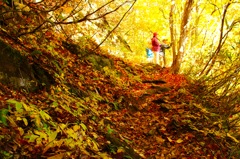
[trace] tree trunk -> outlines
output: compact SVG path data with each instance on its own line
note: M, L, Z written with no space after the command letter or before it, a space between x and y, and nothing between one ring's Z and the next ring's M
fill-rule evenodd
M222 47L226 39L223 41L224 38L226 38L226 36L223 36L223 32L225 20L226 15L228 7L230 6L231 2L230 2L226 4L223 11L221 22L220 35L218 45L216 49L211 57L206 64L202 71L201 70L200 76L205 75L206 75L210 72L214 65Z
M185 47L186 43L188 39L187 38L188 30L187 26L189 19L191 11L194 1L192 0L187 0L185 3L185 5L182 20L180 30L180 37L178 47L178 52L176 58L173 60L172 69L174 73L178 73L180 69L182 60L184 55Z
M173 16L175 11L176 3L175 5L175 0L172 0L171 3L171 9L169 14L169 18L170 32L170 36L172 44L172 49L173 61L175 61L177 56L176 51L176 37L173 35L176 35L176 30L174 26L175 26L174 23L174 18Z

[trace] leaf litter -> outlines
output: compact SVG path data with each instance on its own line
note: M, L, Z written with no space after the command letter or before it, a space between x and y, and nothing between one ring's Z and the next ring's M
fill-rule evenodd
M221 121L218 120L218 115L210 112L196 100L192 91L193 87L186 79L184 75L172 74L169 68L163 68L153 65L137 65L125 62L121 59L108 55L103 55L114 61L114 68L104 68L98 71L93 67L92 63L73 54L63 47L55 47L61 43L53 37L50 37L56 41L56 45L47 47L33 46L28 46L34 48L41 48L42 55L38 60L28 57L34 63L41 64L55 79L57 83L49 89L33 93L27 93L23 91L15 91L1 84L0 94L1 118L0 133L1 147L0 154L6 158L18 158L25 157L34 158L40 156L44 158L105 158L134 158L129 147L142 158L229 158L230 154L230 143L238 143L237 139L230 134L225 132ZM51 62L50 58L56 60L59 64ZM96 52L100 56L103 52ZM50 53L49 47L53 48Z

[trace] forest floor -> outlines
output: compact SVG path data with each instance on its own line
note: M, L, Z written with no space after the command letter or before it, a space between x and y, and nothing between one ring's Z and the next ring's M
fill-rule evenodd
M197 95L192 93L198 89L196 85L189 84L183 75L178 75L170 73L169 68L163 69L159 67L153 67L151 73L142 73L141 76L142 82L135 85L131 92L134 98L128 101L130 105L118 111L112 111L108 113L111 125L121 136L125 140L145 158L152 158L156 159L165 158L228 158L230 155L230 150L226 143L223 135L220 131L221 127L217 121L218 115L212 112L210 112L203 106L201 104L196 97Z
M30 61L40 65L53 76L56 82L49 90L44 89L36 92L17 91L0 83L0 106L1 110L0 137L0 157L5 158L71 158L101 158L105 159L112 158L120 159L125 158L131 158L135 159L142 158L150 159L173 158L236 158L240 155L231 148L236 142L235 138L225 132L225 126L220 119L220 115L216 113L217 102L203 97L201 88L196 81L188 81L184 75L170 73L170 68L165 68L152 64L133 64L116 57L97 52L90 51L87 58L80 55L82 51L75 48L65 49L59 41L51 37L43 44L24 42L25 48L12 42L12 46L26 52L34 49L42 51L37 60L31 54L27 55ZM209 101L208 105L203 104L202 100ZM11 39L1 37L8 43ZM109 64L100 67L105 62ZM73 54L72 50L79 51ZM106 62L107 58L111 62Z

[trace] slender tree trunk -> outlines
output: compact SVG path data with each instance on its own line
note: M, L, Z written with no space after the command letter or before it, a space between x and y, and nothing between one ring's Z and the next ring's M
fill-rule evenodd
M188 39L187 38L188 30L187 26L189 19L191 11L191 10L193 6L194 1L192 0L186 0L184 10L181 24L180 29L180 37L178 45L178 50L177 57L173 60L172 69L174 73L178 73L180 69L182 60L184 55L185 47L186 43Z
M223 40L224 36L223 38L223 32L225 20L226 15L228 7L230 6L231 2L230 2L226 4L224 8L221 21L220 34L218 45L216 49L211 57L206 64L203 70L201 71L200 76L205 75L206 75L210 72L214 65L216 61L217 57L219 54L224 42Z
M176 35L176 33L174 25L174 18L173 16L175 11L176 3L175 5L175 0L172 0L171 3L171 7L169 15L169 19L170 31L170 36L172 44L172 49L173 61L175 61L177 56L176 51L176 37L173 35Z

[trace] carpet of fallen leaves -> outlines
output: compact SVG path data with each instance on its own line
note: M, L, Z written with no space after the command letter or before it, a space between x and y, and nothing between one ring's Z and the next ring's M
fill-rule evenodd
M156 69L154 73L148 77L144 76L143 75L142 80L147 80L149 83L140 83L136 85L132 91L132 93L135 98L131 100L131 105L134 105L139 109L132 111L126 108L119 111L113 111L109 113L113 126L121 135L127 141L145 158L154 158L158 159L163 158L225 158L229 155L227 145L222 145L222 141L221 137L217 137L210 132L209 128L213 134L214 128L210 127L211 121L205 118L205 113L200 111L197 107L194 106L193 96L185 89L187 82L183 75L174 75L170 73L169 69ZM166 87L171 89L163 92L159 91L152 94L146 94L146 90L160 87ZM149 81L165 80L166 84L154 84Z
M0 108L6 108L8 99L13 99L31 105L35 105L42 113L49 114L48 118L53 123L48 123L45 116L41 115L38 122L30 122L29 117L36 121L36 118L27 114L21 114L20 120L24 115L29 123L25 124L16 121L15 126L10 127L0 126L1 141L7 142L1 150L10 154L20 154L14 158L26 157L59 158L98 158L115 158L119 159L124 158L133 158L130 154L124 156L120 145L116 148L105 146L111 144L105 136L107 134L119 134L115 137L130 147L143 158L150 159L173 158L227 158L232 157L229 142L226 141L221 124L217 122L218 115L210 112L197 102L193 93L194 85L189 83L183 75L177 74L172 74L169 68L163 68L150 64L133 64L124 62L123 60L106 54L104 56L114 61L114 69L121 73L121 77L115 76L111 70L105 69L105 72L94 69L89 61L84 60L73 54L61 46L61 43L55 39L57 47L54 49L58 56L56 56L40 46L43 55L35 61L30 56L29 59L34 63L40 64L51 74L56 74L57 70L47 59L55 58L59 63L59 67L64 65L62 76L55 76L57 83L53 89L49 91L43 90L36 93L28 93L20 91L15 91L1 84L0 88ZM24 138L24 134L34 132L36 137L37 129L45 134L45 130L39 128L43 122L50 130L56 130L56 134L50 141L55 141L56 145L49 146L47 140L42 141L35 143L33 139L31 142ZM88 143L82 145L81 149L72 149L75 145L70 142L67 142L70 138L76 142L80 139ZM81 91L74 94L69 94L68 90L70 86ZM92 138L98 143L98 147L94 142L90 142ZM79 105L85 106L80 112ZM56 125L60 125L62 130L58 130ZM82 128L78 128L79 122ZM13 116L18 113L12 112ZM64 130L61 126L67 127ZM17 136L20 130L21 135ZM40 125L36 129L36 124ZM95 54L101 54L100 51Z

